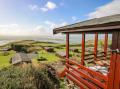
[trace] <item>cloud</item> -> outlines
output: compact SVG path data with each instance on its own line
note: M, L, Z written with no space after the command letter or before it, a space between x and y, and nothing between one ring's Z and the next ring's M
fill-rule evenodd
M16 24L2 25L0 25L0 36L52 36L53 34L53 28L66 25L67 23L68 22L57 23L50 21L45 21L43 25L38 25L32 28L30 28Z
M64 26L68 24L67 22L56 23L51 21L45 21L44 24L46 25L42 26L41 25L36 27L34 30L34 31L39 33L40 34L47 35L48 36L52 36L53 34L53 29L59 27Z
M38 31L34 29L34 30L26 28L26 27L18 25L19 24L10 24L6 25L0 25L0 36L27 36L36 34L34 35L37 35ZM36 32L35 33L35 31L36 31ZM33 33L34 33L34 34L33 34Z
M38 10L39 8L39 6L37 5L30 5L28 6L30 10L35 11L33 10Z
M44 7L39 8L44 12L48 12L46 11L52 10L58 7L57 6L55 3L48 1L44 6Z
M27 36L32 34L32 30L30 28L28 31L28 28L21 26L17 24L9 24L7 25L0 25L0 36Z
M40 8L43 12L47 12L49 10L47 8L43 7L44 8Z
M51 36L53 35L53 29L59 27L67 25L68 23L64 21L65 22L57 23L50 21L46 21L43 23L47 26L44 26L45 35L46 34L47 34ZM61 34L58 34L59 37ZM42 31L43 31L43 30L42 29Z
M55 10L53 9L57 8L57 6L54 2L48 1L43 7L39 7L41 6L34 4L36 5L30 5L28 6L30 10L35 11L36 10L40 10L44 12L46 12L50 10Z
M55 3L48 1L45 6L47 9L52 10L56 8L57 6Z
M10 24L8 25L0 25L0 30L1 28L0 33L0 35L5 36L14 35L18 35L18 32L20 35L20 32L21 34L20 29L18 24Z
M96 9L97 10L88 14L89 18L97 18L107 16L116 14L120 14L120 0L113 0L113 1L105 5L101 6Z
M0 28L14 28L18 27L18 24L11 24L7 25L0 25Z
M64 26L68 24L67 22L57 23L50 21L45 21L44 23L48 25L51 29L56 28L62 26Z
M59 27L67 25L68 23L64 21L65 22L57 23L50 21L45 21L44 23L50 28L49 33L49 35L50 33L52 37L53 35L53 29ZM61 35L62 38L63 36L61 33L59 34L54 35L55 39L56 38L58 37L59 39Z
M32 31L32 35L35 36L33 35L40 36L47 36L52 34L49 34L49 32L50 28L49 30L46 26L40 25L36 26Z
M75 21L77 20L77 17L76 16L72 16L72 20Z

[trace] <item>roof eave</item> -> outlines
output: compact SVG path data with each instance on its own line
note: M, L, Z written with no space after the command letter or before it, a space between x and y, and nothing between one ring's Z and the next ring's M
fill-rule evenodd
M87 32L96 32L94 31L101 32L108 32L109 31L110 32L115 30L119 30L120 32L120 25L116 25L114 26L110 26L102 27L98 27L84 28L78 28L80 27L75 28L74 26L74 28L60 29L55 29L53 30L53 34L64 33L76 33L80 32L78 33Z

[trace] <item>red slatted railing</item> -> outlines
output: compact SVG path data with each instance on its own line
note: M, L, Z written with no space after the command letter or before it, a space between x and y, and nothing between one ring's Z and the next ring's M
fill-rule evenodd
M66 69L67 73L74 77L79 81L91 89L95 89L98 88L94 86L96 85L94 85L91 83L90 83L82 78L78 76L73 72L68 70L69 69Z
M85 85L83 86L86 86L91 89L100 89L98 88L106 89L107 85L106 85L108 80L107 76L105 76L97 72L91 70L87 68L82 65L75 62L71 60L69 60L69 63L71 63L69 64L67 62L66 64L67 68L68 68L70 69L65 69L67 73L68 74L69 74L77 80L75 81L78 81L82 83L83 84ZM77 66L78 66L78 68L74 68L74 67L70 65L71 64L73 64Z
M68 61L70 62L68 63L73 64L79 67L80 68L84 69L85 70L91 74L95 76L97 76L102 79L106 81L108 81L108 77L97 72L91 70L75 62L71 60Z

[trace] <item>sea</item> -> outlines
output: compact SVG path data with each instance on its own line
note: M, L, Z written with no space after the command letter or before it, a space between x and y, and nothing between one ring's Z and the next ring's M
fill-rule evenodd
M65 44L66 40L65 35L60 35L62 36L20 36L22 37L14 36L4 37L0 37L0 46L7 44L10 42L13 42L23 40L31 40L43 42L49 42L58 43ZM81 37L83 36L79 35L70 35L70 43L81 43ZM87 34L86 37L86 41L89 40L93 40L94 39L94 35L92 34ZM104 35L100 34L99 37L99 39L104 39ZM109 36L109 39L113 38L112 37L111 33Z

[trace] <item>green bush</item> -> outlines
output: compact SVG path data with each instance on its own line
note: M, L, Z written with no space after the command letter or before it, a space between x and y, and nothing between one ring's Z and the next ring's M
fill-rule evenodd
M45 68L36 68L31 65L27 66L26 68L26 65L23 69L23 67L14 67L6 68L2 70L0 70L0 89L56 89L56 87L54 83L49 77L47 71L47 69Z
M3 56L8 56L9 54L9 52L5 51L3 52Z
M22 44L11 44L11 48L15 51L20 52L26 52L27 54L27 46Z
M41 56L41 57L38 58L37 61L46 61L47 59Z

